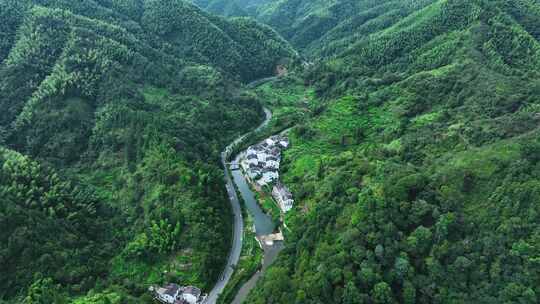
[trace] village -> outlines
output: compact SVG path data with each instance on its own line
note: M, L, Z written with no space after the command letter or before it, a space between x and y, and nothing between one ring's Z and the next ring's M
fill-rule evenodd
M282 212L286 213L292 209L294 204L294 200L290 191L279 180L279 171L281 160L281 154L283 150L288 148L290 144L287 137L280 135L274 135L255 145L249 147L246 151L241 154L239 161L231 169L235 170L242 169L246 179L256 190L260 191L264 190L271 191L272 196ZM192 286L181 286L172 282L162 287L156 286L149 287L154 296L154 299L163 304L200 304L205 303L208 295L202 293L199 288ZM283 235L281 231L278 233L258 236L259 245L272 246L275 241L283 241Z
M279 171L281 159L281 152L289 147L290 143L287 137L280 135L274 135L255 145L249 147L242 156L240 164L248 180L259 192L266 187L272 187L272 195L282 212L285 213L293 208L294 200L292 195L288 188L279 181Z
M154 298L161 303L166 304L198 304L203 303L207 295L203 295L200 289L196 287L192 286L181 286L177 284L171 283L163 287L158 287L154 286L150 287L150 291L154 293Z

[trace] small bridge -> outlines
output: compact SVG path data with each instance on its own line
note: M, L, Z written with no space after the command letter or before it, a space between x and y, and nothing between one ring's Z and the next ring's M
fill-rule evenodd
M240 168L240 166L238 162L228 162L230 163L225 163L225 165L229 166L231 170L239 170Z
M273 246L275 241L284 241L284 238L282 233L281 231L278 233L266 235L257 236L256 238L259 243L260 246L264 248L266 246Z

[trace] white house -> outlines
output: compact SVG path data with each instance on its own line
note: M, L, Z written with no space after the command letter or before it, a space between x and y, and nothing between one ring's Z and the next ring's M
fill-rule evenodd
M187 286L181 288L181 293L179 298L182 299L189 304L195 304L200 303L201 297L201 291L200 289L193 286Z
M264 160L265 162L268 156L266 152L261 151L257 153L257 157L258 161L264 162Z
M249 154L246 158L245 162L249 165L250 164L252 164L257 165L259 161L258 156L255 154Z
M181 288L179 285L171 283L164 287L161 287L156 290L156 299L163 303L170 304L175 304L175 300L176 301Z
M155 299L162 303L167 304L197 304L201 303L204 297L201 296L202 294L200 289L193 286L186 286L182 287L176 284L171 283L164 287L156 288L158 289L153 288L150 290L155 290Z
M269 155L274 157L278 157L278 159L281 155L281 150L278 148L271 148L273 149L269 149L268 152Z
M277 142L275 138L271 137L265 140L265 141L267 145L271 147L275 145Z
M279 178L279 175L277 171L272 170L268 168L265 168L262 172L262 176L257 182L260 186L264 186L267 185L276 180Z
M279 165L280 165L279 161L271 159L268 159L266 162L266 167L269 168L275 169L279 169Z
M257 150L254 146L250 146L246 151L246 154L247 156L251 155L255 155L257 154Z
M279 144L282 148L286 149L288 148L290 143L288 139L287 138L282 138L279 142Z
M272 195L277 202L281 209L284 213L288 212L293 207L294 201L292 194L283 184L279 183L273 187Z

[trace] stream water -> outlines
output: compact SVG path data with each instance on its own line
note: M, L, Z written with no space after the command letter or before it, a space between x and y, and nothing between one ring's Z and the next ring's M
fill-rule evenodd
M245 203L246 208L253 218L254 221L255 231L258 236L272 234L275 230L276 226L271 217L263 211L257 201L255 194L251 189L248 182L240 170L233 170L232 175L235 183ZM272 246L263 245L264 255L262 269L253 275L240 289L232 303L235 304L241 304L246 298L249 293L255 286L257 282L267 269L275 260L277 258L278 254L283 248L283 242L275 242ZM236 157L235 162L238 163L241 156L241 154Z
M259 205L256 199L255 193L250 189L248 182L240 170L233 170L232 173L233 178L244 201L246 207L253 218L255 227L255 231L257 235L267 235L273 233L275 228L275 224L273 223L272 218L263 211ZM235 161L235 163L239 161L240 156L238 156Z
M215 304L219 295L223 290L229 281L233 274L234 267L238 263L240 256L242 244L243 228L243 219L240 209L240 204L233 186L233 182L237 186L241 196L244 200L247 211L250 213L254 220L255 231L258 236L265 235L273 233L276 227L272 220L272 218L263 212L256 199L255 193L251 190L247 181L240 170L233 170L229 175L227 160L235 145L243 141L247 134L237 138L228 146L224 150L221 155L227 189L229 196L234 216L234 223L233 240L231 250L229 254L228 260L220 279L209 293L203 304ZM283 248L283 242L276 242L271 246L263 245L264 256L261 270L254 274L241 288L232 303L239 304L243 302L249 293L255 286L258 280L275 260L280 252ZM272 113L268 109L264 108L266 118L264 122L256 129L252 132L256 132L266 127L272 117ZM238 162L240 157L240 153L236 158L234 162ZM276 77L263 80L270 81Z

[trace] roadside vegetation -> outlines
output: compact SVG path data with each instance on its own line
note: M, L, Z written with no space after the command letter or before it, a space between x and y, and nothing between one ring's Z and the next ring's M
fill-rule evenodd
M229 20L206 12L184 1L82 1L0 0L0 108L0 244L0 302L15 303L149 303L149 285L176 282L209 290L221 272L229 250L231 218L219 163L219 152L233 138L258 124L264 115L259 101L245 93L241 83L272 75L276 66L282 59L295 56L293 48L273 30L252 20L240 19Z
M291 147L284 152L280 177L294 194L295 208L286 214L285 248L249 295L246 304L300 304L309 303L363 304L502 303L537 304L540 300L540 129L540 6L537 0L195 0L200 7L234 18L219 17L183 0L104 0L82 1L50 0L0 0L0 245L0 303L59 303L94 304L149 303L148 285L174 281L209 289L218 278L229 252L231 217L219 161L220 150L235 137L256 126L264 117L263 106L269 107L275 116L267 129L245 139L251 143L288 129ZM233 299L236 291L260 266L262 252L247 229L240 264L221 301ZM285 61L289 74L250 91L241 84L271 75ZM273 209L264 197L262 207Z
M291 148L285 151L282 178L294 193L296 206L287 216L288 231L286 247L248 298L249 303L536 303L540 294L538 266L539 249L538 192L537 131L539 35L532 25L540 21L531 1L457 1L426 1L426 5L373 31L370 35L356 37L350 32L348 48L308 69L298 68L296 75L303 78L307 88L313 89L322 110L307 119L299 119L290 133ZM296 91L294 82L288 90L271 83L264 89L270 94ZM304 107L301 102L293 105L298 111L288 110L289 104L283 105L283 112L300 113ZM375 15L370 26L385 20ZM294 92L280 100L293 99ZM388 0L385 5L400 5Z
M247 210L242 199L241 201L244 224L244 228L242 249L239 261L232 276L224 290L220 295L217 303L232 303L232 302L240 289L262 266L264 253L257 241L255 232L253 218ZM239 194L239 200L241 197Z

